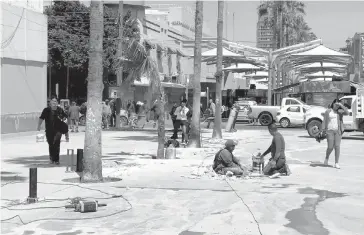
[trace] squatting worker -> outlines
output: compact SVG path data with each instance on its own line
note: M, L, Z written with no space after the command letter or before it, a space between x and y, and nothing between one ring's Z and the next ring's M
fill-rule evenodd
M285 146L285 141L281 133L279 133L276 124L273 123L268 126L269 133L273 136L273 139L271 144L269 148L263 153L261 157L263 158L265 156L269 153L271 153L271 159L270 157L269 162L267 165L264 169L264 174L269 175L273 178L278 176L282 174L288 174L288 166L286 165Z
M40 131L43 120L45 121L45 127L46 137L49 147L49 149L50 163L60 164L59 163L60 143L62 135L61 132L61 125L62 119L66 118L66 115L62 108L58 107L57 99L53 98L50 102L50 106L46 107L42 112L39 118L38 126L37 130Z
M340 151L340 147L342 135L344 131L343 116L349 114L348 109L336 99L335 99L328 109L326 111L324 115L323 130L326 133L327 143L328 144L326 152L326 157L324 163L326 165L328 165L329 157L335 147L335 163L334 168L340 169L339 163Z
M232 172L235 175L243 175L244 171L238 159L234 156L232 152L234 151L235 147L237 144L235 141L231 140L227 140L225 144L225 148L221 150L220 150L216 153L213 165L213 169L216 173L225 175L228 171Z

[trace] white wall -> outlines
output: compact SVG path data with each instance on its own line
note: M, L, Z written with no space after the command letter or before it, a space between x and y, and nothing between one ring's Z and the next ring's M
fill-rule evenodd
M1 115L16 114L36 112L40 112L46 105L47 91L47 56L48 52L47 39L47 17L41 13L4 3L0 3L0 19L2 25L0 38L1 42L10 41L9 45L2 49L0 54L1 60Z
M12 6L4 3L0 3L1 7L1 16L0 14L2 24L1 43L11 39L10 43L7 47L2 49L1 58L7 58L29 60L43 62L47 62L47 53L48 49L47 34L47 16L41 13L36 12L19 7Z
M5 3L10 5L19 7L28 9L36 12L41 13L43 12L44 2L45 0L1 0L2 3Z

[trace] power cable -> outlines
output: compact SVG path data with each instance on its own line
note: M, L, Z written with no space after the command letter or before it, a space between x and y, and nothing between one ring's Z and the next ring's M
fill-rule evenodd
M87 218L51 218L39 219L33 220L27 223L23 221L20 215L16 215L6 219L1 220L1 223L8 221L9 221L15 218L19 218L20 222L24 225L25 225L36 222L43 221L72 221L87 220L94 219L105 218L125 212L126 212L132 209L133 207L129 200L128 200L122 195L111 194L101 190L82 186L76 184L58 183L54 183L38 182L38 184L57 185L69 186L83 188L81 189L86 189L91 191L95 191L111 196L109 197L101 198L89 197L85 197L80 199L97 199L102 200L118 198L122 198L129 206L129 208L122 210L117 211L113 213L107 215L91 217ZM0 209L4 208L10 210L17 210L21 211L39 209L49 209L64 208L64 206L60 207L38 207L22 209L11 209L11 207L6 207L4 206ZM70 200L70 198L66 198L68 199L49 199L47 200L54 201L63 201ZM23 183L21 182L10 182L8 183L3 185L0 187L4 187L6 185ZM0 199L3 200L9 200L7 199ZM11 206L15 206L17 205L13 205ZM20 205L22 204L17 204Z
M47 25L44 25L26 18L27 21L34 23L43 27L47 27ZM22 15L19 15L15 13L4 8L1 8L4 10L12 14L17 16L22 17ZM23 8L23 13L25 9L26 8Z

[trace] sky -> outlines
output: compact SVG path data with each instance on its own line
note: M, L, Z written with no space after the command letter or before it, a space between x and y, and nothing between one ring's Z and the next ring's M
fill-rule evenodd
M305 1L306 7L306 21L318 38L323 40L324 45L333 49L338 49L346 46L345 40L349 37L353 37L356 32L364 32L364 1ZM256 46L256 38L257 8L260 1L227 1L226 7L229 13L227 19L227 24L224 24L225 29L227 26L227 32L224 32L224 36L231 40L239 41L244 44L252 46ZM211 32L211 36L216 36L217 5L217 1L204 1L204 18ZM173 4L190 5L194 5L194 1L174 1ZM172 3L171 1L167 2L159 1L151 1L154 3Z

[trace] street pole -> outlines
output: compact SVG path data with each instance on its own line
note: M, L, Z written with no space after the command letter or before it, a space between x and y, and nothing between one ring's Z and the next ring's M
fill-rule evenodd
M269 106L272 105L272 49L269 49L268 62L268 96L267 94L268 98L268 104Z

